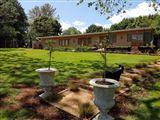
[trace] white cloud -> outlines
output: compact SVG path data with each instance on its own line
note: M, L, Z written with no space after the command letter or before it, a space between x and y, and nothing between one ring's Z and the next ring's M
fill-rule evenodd
M129 18L134 17L143 16L151 14L155 14L156 12L153 7L149 7L149 3L145 2L141 2L143 3L138 4L135 8L126 10L126 13L122 13L118 15L115 15L108 20L111 21L112 25L113 24L117 23L121 21L125 18Z
M83 27L79 29L82 33L84 33L88 27Z
M102 26L104 28L110 28L112 24L110 23L106 24L94 23L94 24L98 26Z
M86 24L82 21L77 20L73 22L73 25L78 26L84 26Z
M65 30L72 26L72 24L68 22L64 21L60 21L62 28L62 30Z
M87 27L86 27L84 22L76 20L77 21L72 22L64 21L60 21L62 28L62 30L65 30L69 28L69 27L73 27L74 26L75 27L82 32L86 32L85 31Z

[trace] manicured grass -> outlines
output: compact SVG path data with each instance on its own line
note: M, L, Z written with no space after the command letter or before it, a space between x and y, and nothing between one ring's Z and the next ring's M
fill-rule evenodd
M39 81L38 74L34 71L39 68L47 67L48 61L48 51L44 50L22 49L0 49L0 74L1 72L0 80L3 82L9 82L14 84L18 83L22 83L30 85L33 84L38 84ZM103 63L101 57L99 53L83 52L54 52L52 58L52 67L54 67L58 69L58 73L55 79L58 83L65 82L67 79L72 78L88 78L95 77L92 73L102 70L102 65ZM118 63L119 64L123 64L126 67L133 67L134 65L139 63L152 61L159 58L158 56L137 55L119 54L108 54L107 57L107 62L108 66L112 67L116 67Z
M149 84L151 85L145 85L145 88L141 86L140 86L137 88L142 90L144 91L138 94L136 95L138 96L132 97L132 101L135 101L137 105L134 104L129 107L131 108L129 108L131 112L127 117L124 117L124 119L129 120L159 120L160 118L160 78L157 78L157 79L153 77L154 81L155 80L157 81L154 83ZM160 74L160 72L159 72L155 74ZM130 103L131 101L127 101ZM146 95L141 95L144 94Z
M0 49L0 98L5 98L7 95L10 101L5 101L5 103L0 103L0 107L2 105L15 104L14 101L16 95L19 91L13 87L15 85L19 83L27 85L38 85L39 81L38 73L34 71L39 68L47 67L48 55L48 51L44 50L22 49ZM102 70L102 66L103 62L99 53L83 52L78 53L76 52L54 52L53 55L52 67L54 67L58 69L55 80L57 84L67 83L68 79L82 78L88 80L94 77L97 77L98 73ZM153 89L145 89L148 95L143 98L138 96L136 100L139 104L139 106L131 115L126 117L125 119L130 120L150 120L150 118L159 118L159 109L160 103L158 100L160 96L159 91L160 85L159 81L151 87ZM115 64L122 64L126 67L134 67L136 64L153 61L160 58L159 56L136 55L120 54L107 54L107 65L112 68L118 66ZM21 119L27 119L33 113L28 111L29 110L24 108L17 111L13 112L9 110L0 110L0 119L16 118Z

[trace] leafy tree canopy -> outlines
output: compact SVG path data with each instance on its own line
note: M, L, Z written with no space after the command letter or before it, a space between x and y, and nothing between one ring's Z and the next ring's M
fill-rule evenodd
M25 32L27 28L27 18L25 14L23 9L20 4L17 0L0 0L0 33L0 47L23 47L24 44Z
M102 26L98 26L94 24L90 25L86 30L86 33L90 33L99 32L103 32L104 30Z
M62 33L61 25L58 21L58 20L51 18L53 17L41 16L43 17L39 17L35 19L32 25L32 29L35 31L36 35L41 37L42 36L49 36L58 35Z
M116 24L112 25L110 29L113 30L120 30L125 29L138 28L147 27L151 27L155 29L155 33L158 34L160 34L160 26L159 28L160 24L160 15L156 14L155 15L143 16L142 16L135 18L128 18L124 19L120 22Z
M95 9L96 10L100 12L102 14L106 15L108 20L112 15L121 13L125 13L126 12L125 9L126 8L132 5L132 1L130 0L78 0L79 2L77 3L78 5L83 3L86 2L87 2L88 6L88 7L92 7L92 5ZM160 1L158 0L143 0L149 2L149 6L154 8L156 12L158 9L159 4L160 6Z
M56 14L56 8L55 8L51 5L48 3L45 4L41 6L42 7L36 6L32 9L29 11L29 19L32 21L37 18L40 17L44 16L49 17L53 17L55 19L59 18L58 17Z
M71 27L66 30L64 30L62 34L65 35L70 35L77 34L81 34L81 33L78 29L74 27Z

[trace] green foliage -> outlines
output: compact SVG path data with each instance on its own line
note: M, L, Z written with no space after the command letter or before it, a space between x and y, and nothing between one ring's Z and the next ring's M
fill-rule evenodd
M51 18L57 19L58 17L56 15L56 8L55 8L51 5L48 3L45 4L41 6L42 7L36 6L32 9L29 11L29 19L32 21L34 21L34 19L44 16L49 17L53 17Z
M54 52L53 46L54 44L53 40L48 40L47 43L46 42L49 52L49 56L48 67L49 71L51 67L52 53L53 52Z
M90 7L94 6L95 10L99 11L101 15L102 14L107 16L107 19L111 18L112 16L116 14L116 15L121 13L125 13L126 12L126 8L130 7L132 4L133 3L128 0L95 0L97 1L93 0L91 0L87 1L88 8L89 7ZM153 7L155 11L158 11L158 8L160 4L159 0L147 0L145 1L149 2L150 7ZM78 4L77 2L78 5L83 3L85 1L86 3L86 0L79 0Z
M127 29L136 28L151 27L155 29L155 34L160 34L160 30L159 25L160 27L160 21L159 23L160 19L160 15L156 14L154 15L144 16L140 16L136 18L126 18L124 19L120 22L116 24L112 25L110 29L113 30L118 30Z
M57 47L56 46L55 51L74 51L74 48L72 47L66 47L60 46L62 47Z
M62 34L65 35L69 35L80 34L82 33L78 30L76 29L78 28L72 27L71 27L66 30L64 30Z
M135 67L138 68L143 68L147 67L147 63L138 63L140 64L136 64Z
M68 84L68 88L69 86L70 91L76 92L79 91L79 85L73 81L69 81Z
M99 32L103 32L104 30L102 26L98 26L94 24L90 25L86 30L86 33L92 33Z
M9 93L8 88L0 88L0 95L1 99L2 97L6 97Z
M28 47L32 48L32 41L36 40L37 35L36 32L32 27L33 26L29 26L27 32L27 38L26 43L28 43Z
M45 36L52 36L61 34L62 30L61 28L61 24L55 19L54 19L51 17L41 16L43 17L36 18L33 23L32 26L33 30L35 31L36 35L40 37Z
M17 0L1 0L0 3L0 14L1 18L0 27L0 47L23 47L24 43L25 36L25 32L27 28L27 18L25 14L23 9Z
M0 74L1 72L0 82L6 84L8 83L12 85L13 84L19 84L17 83L25 84L30 86L34 85L38 85L39 81L39 80L38 76L36 72L34 72L36 68L48 67L48 50L43 50L21 49L0 49ZM68 79L73 78L84 78L85 75L87 79L94 77L101 76L102 70L102 61L101 57L99 53L91 52L59 52L55 51L53 57L52 55L52 60L54 56L54 61L51 62L52 66L53 66L58 69L58 73L56 76L55 81L58 83L65 83ZM149 62L159 58L158 56L139 55L121 54L112 54L108 53L107 56L107 65L112 68L116 66L116 63L121 64L125 66L133 67L134 65L139 63L143 61L145 62Z
M54 92L50 92L46 98L44 98L48 101L53 102L57 101L63 97L61 95Z
M22 119L20 120L24 119L28 119L32 117L33 113L34 112L30 110L25 108L21 108L23 109L19 109L15 111L9 110L0 110L0 118L1 120L16 119Z
M142 18L142 16L135 18L126 18L124 19L120 22L111 26L111 30L120 30L125 29L138 28L147 27L151 27L152 22L155 18L156 15L151 15L147 16L143 16Z
M75 50L77 52L86 52L90 51L90 47L84 46L78 46L80 47L76 47Z
M135 82L137 82L143 79L142 78L142 77L138 75L134 76L133 76L132 80Z
M94 115L94 111L93 106L89 103L86 103L79 105L79 114L81 118L88 118L93 116Z

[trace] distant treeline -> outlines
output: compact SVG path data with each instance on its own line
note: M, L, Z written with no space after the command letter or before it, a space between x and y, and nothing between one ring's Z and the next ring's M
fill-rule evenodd
M124 19L120 22L111 26L110 30L118 30L127 29L140 28L147 27L151 27L155 29L155 34L160 34L160 15L156 14L155 15L143 16L142 16L135 18L126 18Z

